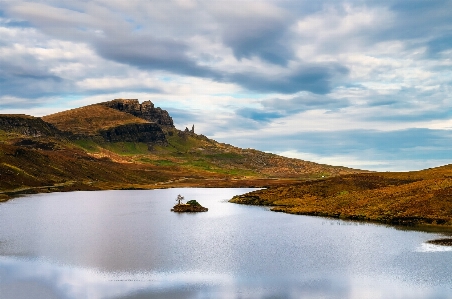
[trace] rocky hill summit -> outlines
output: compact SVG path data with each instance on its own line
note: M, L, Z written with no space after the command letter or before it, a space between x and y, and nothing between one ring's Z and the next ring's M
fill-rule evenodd
M103 105L107 107L127 113L139 118L144 119L150 122L154 122L163 127L174 128L173 120L167 111L162 109L159 107L155 108L154 104L150 101L143 101L140 105L138 99L116 99L111 101L99 103L99 105Z
M44 116L43 120L53 125L60 130L72 135L72 139L78 139L102 137L106 142L143 142L152 145L160 144L165 145L167 141L161 125L146 120L108 107L104 105L96 104L53 114L48 116Z

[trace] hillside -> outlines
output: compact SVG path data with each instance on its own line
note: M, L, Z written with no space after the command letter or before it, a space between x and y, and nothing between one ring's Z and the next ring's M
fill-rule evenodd
M177 130L172 123L172 119L166 111L154 106L151 102L140 103L136 100L116 100L65 111L40 118L23 115L0 115L0 199L19 193L30 192L45 192L57 190L86 190L136 188L158 188L174 186L186 186L231 187L280 185L296 181L361 172L343 167L336 167L282 157L254 150L238 148L230 145L219 143L206 137L187 130L183 131Z
M344 219L374 221L391 224L408 225L452 225L452 166L448 165L438 168L414 172L398 173L365 173L346 175L308 182L296 183L289 186L280 186L254 192L233 198L231 202L243 204L272 206L273 211L304 215L311 215L332 217Z
M102 105L91 105L84 107L65 111L42 117L42 120L53 125L60 130L74 133L75 134L93 135L99 132L99 131L114 127L129 124L148 123L148 121L134 116L130 114L124 113Z
M348 173L353 173L357 171L343 167L335 167L294 159L287 158L250 149L242 149L229 145L219 143L206 137L187 130L183 131L178 130L172 126L172 119L167 112L159 108L155 108L153 104L147 101L140 105L137 100L117 99L112 101L88 106L43 117L44 120L54 125L59 129L76 134L80 132L89 132L84 136L79 136L74 142L94 157L104 157L109 154L122 156L121 160L135 163L172 166L177 166L191 170L199 170L228 175L286 178L315 178L323 176L330 176ZM106 129L118 128L126 124L130 125L135 122L140 123L153 121L161 126L165 131L165 135L160 142L132 140L127 136L121 136L114 141L105 137L103 133ZM104 139L93 138L96 134ZM138 135L135 131L134 136Z

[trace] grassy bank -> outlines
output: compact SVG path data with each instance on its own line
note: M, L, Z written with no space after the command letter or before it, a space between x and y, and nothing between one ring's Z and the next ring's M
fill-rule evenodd
M353 220L372 221L397 225L441 225L452 226L452 166L445 166L440 168L416 172L398 173L373 173L348 175L320 180L298 183L286 186L274 187L235 197L230 202L243 204L272 206L273 211L304 215L322 216Z

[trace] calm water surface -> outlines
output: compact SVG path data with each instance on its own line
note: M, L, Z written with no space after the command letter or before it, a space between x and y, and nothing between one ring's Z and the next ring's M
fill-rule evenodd
M144 191L109 191L42 194L17 199L0 204L0 299L19 298L94 298L341 298L452 298L452 252L449 248L425 244L425 241L442 236L436 234L412 231L403 231L380 225L350 222L269 212L266 208L237 205L226 202L234 195L247 192L252 189L197 189L193 188ZM187 200L195 199L210 209L208 213L180 214L169 212L180 192Z

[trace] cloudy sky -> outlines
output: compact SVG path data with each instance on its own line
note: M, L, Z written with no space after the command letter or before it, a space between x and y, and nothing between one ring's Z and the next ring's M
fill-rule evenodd
M39 116L115 98L137 98L141 101L149 100L170 112L178 129L194 124L197 132L223 142L317 162L376 170L415 170L452 163L452 1L446 0L349 0L264 0L260 1L208 0L83 0L74 1L53 0L0 0L0 113L22 113Z

